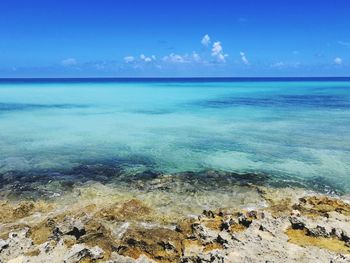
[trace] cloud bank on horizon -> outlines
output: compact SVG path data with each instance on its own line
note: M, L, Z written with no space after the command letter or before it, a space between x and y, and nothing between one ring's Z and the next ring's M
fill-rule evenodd
M278 1L239 0L233 1L217 0L216 6L222 6L214 9L210 1L199 4L194 0L162 1L132 0L125 2L105 0L87 2L80 0L74 1L62 0L58 2L40 1L29 3L24 0L3 0L0 12L0 36L0 77L84 77L95 76L130 77L225 76L350 76L350 21L347 10L350 10L350 2L345 0L323 1L316 4L301 0L286 1L282 4Z
M190 64L193 63L205 65L214 65L218 63L226 63L226 58L229 55L224 53L222 45L220 41L214 42L211 49L208 48L211 42L210 36L207 34L202 37L201 43L204 47L200 55L197 51L193 51L189 53L182 54L178 54L172 53L162 56L161 59L157 59L155 55L147 56L143 54L139 56L129 55L125 56L123 59L125 63L137 68L142 67L140 66L153 62L159 69L166 64L181 64L186 63Z

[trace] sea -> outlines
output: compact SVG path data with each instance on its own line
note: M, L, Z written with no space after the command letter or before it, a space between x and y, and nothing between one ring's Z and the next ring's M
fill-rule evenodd
M5 198L54 198L85 184L108 186L108 193L121 192L120 187L129 193L134 192L140 195L146 191L163 191L162 195L165 199L170 186L165 183L174 178L180 182L186 181L190 191L184 191L184 184L172 182L182 197L194 192L207 196L207 191L218 198L215 204L224 200L225 194L231 198L236 190L232 185L256 184L271 187L296 187L329 194L350 194L350 78L101 78L82 79L0 79L0 197ZM154 187L156 178L163 178L164 183L152 188L145 185L149 179Z

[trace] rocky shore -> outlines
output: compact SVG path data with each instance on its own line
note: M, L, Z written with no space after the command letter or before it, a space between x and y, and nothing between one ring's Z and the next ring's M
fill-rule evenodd
M110 262L121 263L144 262L300 262L350 262L350 203L339 198L305 192L304 190L292 188L282 188L278 189L249 185L259 197L266 202L266 206L258 209L254 208L223 207L211 210L204 210L200 215L167 214L156 207L151 207L142 200L134 198L122 201L106 200L101 201L98 196L85 200L76 199L69 205L45 200L14 202L16 201L0 201L0 262L18 263L23 262Z

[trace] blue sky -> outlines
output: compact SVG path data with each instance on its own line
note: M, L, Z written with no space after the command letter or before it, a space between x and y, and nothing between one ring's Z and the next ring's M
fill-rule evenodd
M152 77L231 76L235 77L258 76L350 76L350 0L320 0L316 1L294 0L202 0L153 1L141 0L116 1L110 0L89 1L73 0L0 0L0 77Z

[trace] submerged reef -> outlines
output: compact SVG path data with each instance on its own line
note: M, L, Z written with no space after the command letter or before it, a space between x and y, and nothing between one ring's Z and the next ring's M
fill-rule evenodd
M51 199L33 200L3 200L0 204L0 262L67 262L113 262L117 263L150 262L281 262L350 262L350 204L343 198L318 194L299 188L284 187L274 188L249 183L236 186L243 189L249 200L241 199L212 203L218 207L203 210L197 214L191 214L185 208L187 199L168 200L168 205L164 196L172 196L171 191L179 182L170 176L151 175L147 182L140 180L135 183L144 191L150 193L134 197L132 193L109 194L117 190L100 184L79 187L74 190L76 195L69 194ZM197 212L200 206L194 203L187 206L198 206ZM226 191L231 191L220 184ZM216 177L221 175L212 172ZM158 191L164 192L163 197ZM205 190L204 183L201 190Z
M0 170L0 198L19 199L45 199L49 200L56 196L60 196L73 191L77 188L93 183L100 183L106 185L113 185L114 189L122 187L132 189L137 189L143 192L159 190L167 190L181 194L206 191L223 192L231 191L233 187L242 187L252 185L278 188L293 187L309 189L320 193L341 195L347 192L342 186L322 177L316 177L302 178L286 174L269 174L263 171L247 171L241 172L231 171L227 171L205 168L194 171L182 171L169 173L162 170L152 161L142 156L134 156L131 158L112 160L103 160L79 163L76 166L53 169L45 169L41 168L25 170L5 169Z

